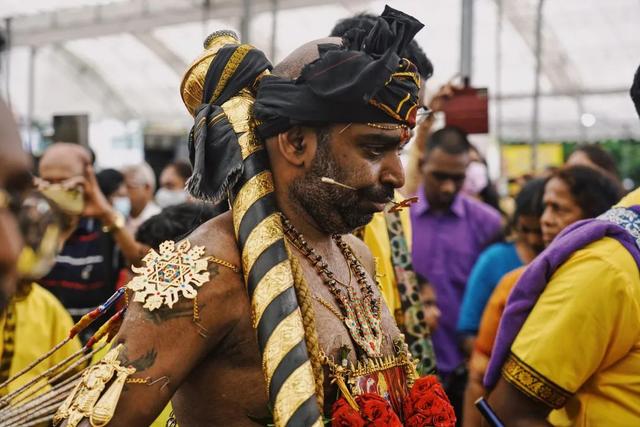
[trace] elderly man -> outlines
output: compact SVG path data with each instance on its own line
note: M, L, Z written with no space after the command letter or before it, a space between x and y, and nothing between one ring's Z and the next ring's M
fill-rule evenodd
M123 173L125 177L125 182L131 202L131 207L130 216L127 221L126 228L134 235L138 228L144 221L161 211L160 207L154 203L154 194L156 186L156 180L154 172L150 165L145 162L140 164L128 166L123 169Z
M261 52L226 33L215 34L205 42L206 52L189 68L182 85L183 99L196 120L189 143L194 172L188 185L191 192L215 201L230 197L232 210L204 224L185 241L165 244L146 258L147 268L129 285L134 293L112 355L93 372L118 372L119 384L127 383L110 420L113 425L146 426L171 397L178 424L183 427L208 425L247 426L273 418L275 426L322 426L322 413L335 419L373 417L381 424L414 416L407 392L417 378L405 344L376 286L373 260L363 243L348 232L369 222L375 212L382 210L404 180L398 151L406 142L415 117L419 80L413 64L398 55L422 25L412 18L388 7L370 32L355 33L344 39L325 39L305 44L268 73L270 65ZM72 425L85 416L108 421L99 404L83 413L77 403L90 402L111 377L107 375L94 390L89 375L77 395L60 408L57 416ZM111 385L107 386L110 399L120 393ZM337 391L342 396L331 412ZM379 410L369 413L372 400ZM446 397L441 408L447 413Z

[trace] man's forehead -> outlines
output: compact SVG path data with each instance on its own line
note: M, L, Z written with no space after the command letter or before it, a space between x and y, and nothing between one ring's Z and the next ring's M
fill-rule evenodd
M56 143L48 148L43 155L39 164L39 172L42 177L49 180L59 180L74 176L82 175L86 166L90 163L90 156L87 150L83 147L76 144L64 143Z
M399 142L405 135L409 131L407 127L393 123L372 123L368 124L362 123L350 123L345 124L336 124L333 129L337 129L338 133L347 133L351 136L356 137L376 137L378 136L385 139L394 139Z

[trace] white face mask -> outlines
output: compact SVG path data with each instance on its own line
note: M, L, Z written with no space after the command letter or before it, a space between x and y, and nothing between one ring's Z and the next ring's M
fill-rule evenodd
M155 200L156 204L162 208L166 208L166 207L179 204L187 201L187 193L183 190L170 190L166 188L160 188L157 192L155 196Z
M129 197L123 196L113 197L113 206L115 210L122 214L125 218L129 217L131 210L131 202Z

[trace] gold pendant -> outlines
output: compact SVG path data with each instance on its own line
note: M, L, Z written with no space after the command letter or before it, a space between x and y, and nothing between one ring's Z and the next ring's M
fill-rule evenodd
M55 426L66 419L68 427L75 427L85 418L89 419L91 426L96 427L104 426L111 420L127 377L136 372L135 368L121 366L121 362L117 358L124 346L120 344L106 354L104 358L94 365L88 367L84 372L79 382L57 411L53 419ZM103 393L107 385L115 375L117 379L109 386L104 394Z
M341 296L339 298L345 310L345 318L344 322L347 327L352 338L357 345L366 353L368 357L380 357L382 354L382 336L380 320L375 317L371 312L354 293L353 289L348 288L348 298Z
M152 250L143 258L144 263L142 267L132 267L133 271L137 274L127 286L135 292L133 301L143 303L143 307L151 311L160 308L163 304L171 308L178 300L180 295L188 299L194 299L197 294L197 289L209 280L208 259L204 256L204 246L192 246L188 240L183 240L176 245L174 241L166 241L160 245L159 252Z

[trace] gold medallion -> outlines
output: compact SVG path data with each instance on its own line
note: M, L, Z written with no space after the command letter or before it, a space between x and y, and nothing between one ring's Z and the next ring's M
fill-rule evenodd
M208 258L204 256L204 246L192 246L188 240L183 240L177 244L172 241L166 241L159 246L159 253L152 249L143 259L144 263L142 267L132 267L133 272L137 274L127 286L135 292L133 300L144 304L142 306L150 311L160 308L163 304L171 308L178 301L180 294L186 299L194 299L197 295L197 289L209 280L208 266L209 262Z

